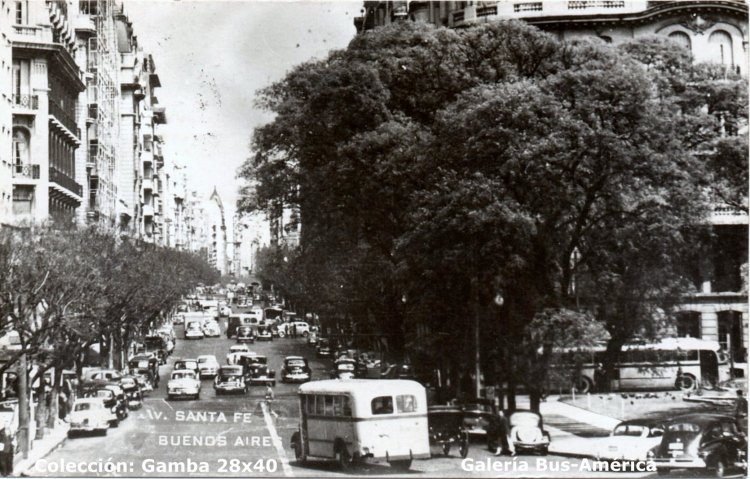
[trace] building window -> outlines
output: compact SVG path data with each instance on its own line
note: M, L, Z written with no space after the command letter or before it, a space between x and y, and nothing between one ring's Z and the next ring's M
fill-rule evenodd
M677 337L687 337L700 338L701 320L701 315L699 312L691 311L685 311L677 314Z
M15 24L26 24L28 21L28 8L26 0L16 0L15 5Z
M669 34L669 39L678 44L689 51L691 50L691 41L690 36L683 32L676 31Z
M24 165L29 163L29 134L25 129L19 128L13 128L13 135L12 149L13 153L13 161L14 165Z
M733 48L731 36L725 31L721 30L717 30L712 33L709 38L709 42L711 57L713 61L722 65L729 66L733 66Z

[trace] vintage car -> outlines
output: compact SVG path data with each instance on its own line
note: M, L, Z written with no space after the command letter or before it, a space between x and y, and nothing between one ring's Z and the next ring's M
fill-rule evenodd
M67 419L70 426L68 433L72 437L75 433L96 431L106 435L109 428L110 424L118 422L117 415L108 408L105 404L104 399L96 397L77 398L73 406L71 412Z
M287 356L284 360L281 372L281 380L285 383L291 383L296 382L303 383L311 380L311 370L306 359L300 356Z
M197 358L199 373L200 378L207 377L215 377L218 373L220 365L214 355L202 355Z
M114 369L96 368L92 368L85 372L83 376L83 382L94 381L104 381L119 382L123 375L121 372Z
M710 471L717 477L722 477L733 469L741 471L743 476L747 473L747 442L745 436L739 432L734 417L719 414L693 413L674 418L667 423L660 444L649 453L660 475L665 475L676 469L686 469Z
M172 399L179 396L192 396L195 400L199 399L201 390L201 383L196 372L189 369L173 370L167 388L167 398Z
M237 343L253 343L255 340L255 333L253 328L249 326L241 326L237 328L236 339Z
M319 338L318 342L316 346L316 353L317 357L321 358L326 357L331 357L332 353L332 348L329 340L325 338Z
M199 368L199 362L195 359L180 359L175 361L173 368L173 371L177 371L186 369L191 370L198 376L200 371Z
M258 328L256 335L256 339L259 341L273 341L273 336L272 332L273 328L270 326L263 326Z
M147 353L154 353L159 361L159 364L166 364L166 361L169 354L168 349L167 340L162 336L157 334L145 337L143 343L144 351Z
M114 418L110 420L110 426L117 427L120 421L127 417L127 408L123 409L123 406L118 399L114 391L101 385L93 384L86 384L81 387L80 398L97 398L102 400L107 410L114 414Z
M142 392L137 380L134 376L124 376L120 383L127 403L127 407L131 410L133 410L141 408L143 404L143 399Z
M331 373L331 379L352 379L358 376L358 366L357 362L353 359L343 357L334 362L334 367Z
M308 336L307 339L307 343L310 345L316 345L318 341L318 332L316 331L311 331Z
M612 460L626 460L630 461L641 460L647 460L649 451L660 444L664 431L664 423L649 419L636 419L620 422L613 430L609 437L597 439L595 455L597 459Z
M202 329L204 337L221 337L221 330L219 324L214 320L212 319L204 322Z
M134 377L138 383L142 393L151 392L155 388L153 373L147 368L140 368L130 368L130 375Z
M461 404L464 414L464 426L470 434L477 435L486 435L490 425L496 423L499 419L495 406L493 402L485 399L471 399Z
M184 338L187 339L203 339L204 337L202 322L198 320L194 319L187 322L185 327Z
M428 408L428 424L430 443L431 446L438 446L444 455L449 455L450 451L453 446L458 446L460 456L466 459L469 449L469 435L464 426L463 419L463 412L460 408L453 406L432 406Z
M241 366L221 366L214 382L214 388L217 395L228 393L245 393L249 390L244 376L244 368Z
M517 453L524 452L531 452L546 455L550 444L550 434L544 430L542 418L538 413L524 410L517 410L507 413L510 427L510 438Z
M230 346L229 351L227 355L227 364L232 365L238 364L239 357L243 355L250 354L250 351L247 345L243 344L239 344Z
M243 366L246 380L249 385L269 385L276 386L275 372L268 367L266 356L258 355L244 355L240 357L239 364Z

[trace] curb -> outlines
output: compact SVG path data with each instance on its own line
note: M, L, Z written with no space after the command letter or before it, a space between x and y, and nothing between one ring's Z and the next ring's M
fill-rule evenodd
M29 470L33 468L37 462L51 453L63 444L67 439L67 432L70 427L66 424L60 428L61 433L59 436L47 443L31 450L28 458L20 461L14 467L12 475L19 477L28 477Z

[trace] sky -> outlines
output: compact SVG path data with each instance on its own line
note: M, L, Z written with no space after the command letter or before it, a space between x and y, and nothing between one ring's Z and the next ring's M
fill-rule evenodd
M228 223L234 211L240 183L236 176L237 169L250 155L250 141L253 128L273 120L270 115L254 106L255 92L281 79L294 66L314 58L325 58L331 50L345 48L356 33L352 20L360 14L363 2L334 1L328 2L310 0L302 2L236 0L124 0L124 7L144 52L152 54L162 87L156 90L159 104L166 108L167 124L160 127L165 141L165 159L185 168L189 189L207 198L216 186L224 206Z

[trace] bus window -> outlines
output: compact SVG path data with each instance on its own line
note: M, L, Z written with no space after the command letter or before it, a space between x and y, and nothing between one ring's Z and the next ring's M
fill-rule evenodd
M315 403L316 405L315 396L313 395L306 395L307 397L307 408L306 410L308 414L315 414Z
M342 399L343 399L342 408L342 412L344 416L351 416L352 414L350 400L349 396L343 396Z
M300 410L303 412L307 412L307 400L308 396L307 395L301 394L300 397Z
M326 395L325 398L324 414L328 416L332 416L334 413L334 409L333 405L334 401L334 396Z
M371 403L372 415L393 414L393 402L392 397L388 396L381 396L373 399Z
M316 414L320 415L324 415L324 397L322 396L316 396L316 408L315 410Z
M402 413L408 413L416 411L416 398L412 395L400 395L396 397L397 408L397 412Z

